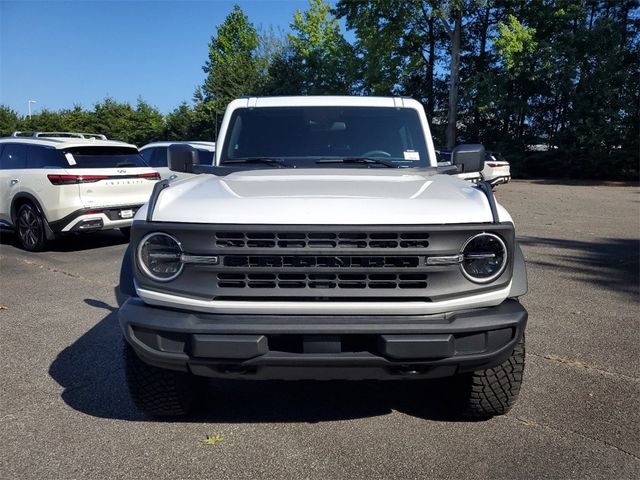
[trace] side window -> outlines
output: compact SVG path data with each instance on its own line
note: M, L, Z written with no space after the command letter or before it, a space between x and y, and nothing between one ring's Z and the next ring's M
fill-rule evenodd
M168 167L168 161L167 157L168 147L161 147L156 149L156 154L153 159L151 166L157 168L164 167Z
M143 158L147 164L151 166L152 157L154 156L154 152L156 151L156 148L149 148L142 150L140 153Z
M29 146L28 149L27 168L31 169L44 168L59 168L63 166L59 152L54 147L34 146Z
M206 150L198 150L199 159L199 163L202 165L212 165L213 163L214 152L213 152Z
M27 146L23 144L5 144L4 148L0 157L0 169L22 169L26 168Z

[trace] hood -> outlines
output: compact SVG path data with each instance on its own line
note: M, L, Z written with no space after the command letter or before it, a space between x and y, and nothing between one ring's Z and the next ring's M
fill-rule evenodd
M491 211L485 195L471 184L453 176L403 170L359 169L274 169L237 172L224 177L205 174L173 183L161 193L154 211L153 220L170 222L248 224L284 224L373 225L475 223L492 221ZM138 218L144 218L146 208L138 213ZM500 208L501 217L507 213Z

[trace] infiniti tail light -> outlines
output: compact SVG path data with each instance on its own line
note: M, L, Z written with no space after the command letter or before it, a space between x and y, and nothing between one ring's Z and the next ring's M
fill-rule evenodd
M83 183L93 183L102 180L108 179L110 177L103 175L68 175L48 174L47 176L50 182L55 185L63 185Z

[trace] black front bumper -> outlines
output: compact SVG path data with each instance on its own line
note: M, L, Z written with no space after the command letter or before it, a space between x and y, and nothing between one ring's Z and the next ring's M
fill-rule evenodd
M439 315L395 316L251 315L225 315L182 311L149 306L137 297L132 297L120 308L119 317L124 336L142 360L157 367L183 371L210 377L227 377L297 379L340 379L431 378L493 367L505 361L522 335L527 321L527 312L517 301L507 300L498 306Z
M527 321L527 312L517 301L507 300L498 306L438 315L408 316L237 315L198 313L148 306L138 297L132 297L119 309L119 319L125 338L143 361L161 368L191 372L198 375L213 377L228 377L294 379L362 379L431 378L493 367L505 361L522 335Z

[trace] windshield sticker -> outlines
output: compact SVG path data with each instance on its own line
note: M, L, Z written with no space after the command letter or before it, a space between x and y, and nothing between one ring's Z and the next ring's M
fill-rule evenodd
M65 153L65 157L70 165L76 165L76 162L72 154L70 153Z
M420 160L420 155L418 151L412 150L406 150L402 153L404 153L404 159L407 160L416 161Z

